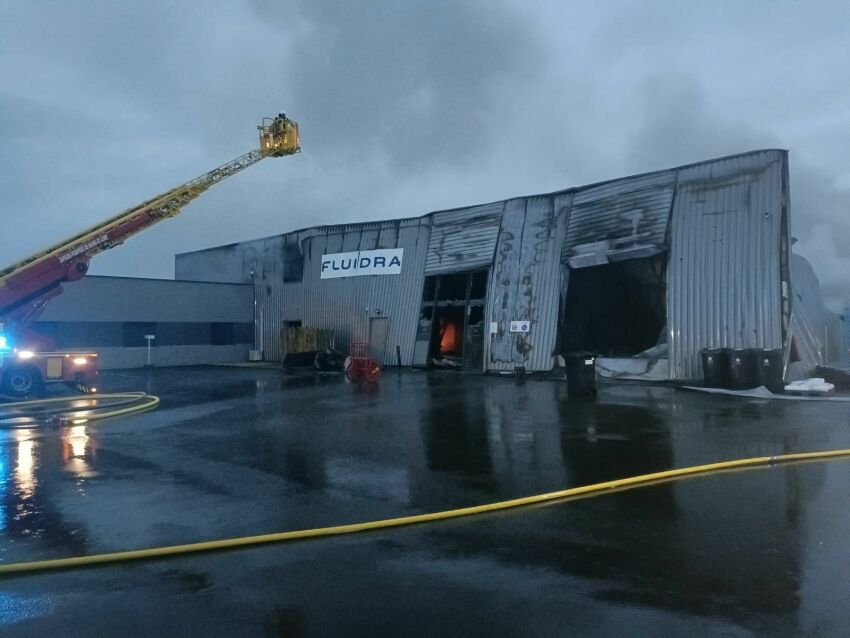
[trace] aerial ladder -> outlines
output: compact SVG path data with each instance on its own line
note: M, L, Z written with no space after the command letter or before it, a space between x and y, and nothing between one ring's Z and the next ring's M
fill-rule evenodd
M89 391L97 374L97 354L89 352L55 352L55 342L31 330L31 325L43 311L47 303L62 292L64 283L80 280L88 271L91 258L104 251L116 247L128 239L159 222L179 214L181 209L214 185L267 157L282 157L300 152L300 137L297 123L282 113L273 118L264 118L259 127L259 147L223 165L108 219L67 239L0 270L0 392L19 397L38 393L46 383L61 382Z

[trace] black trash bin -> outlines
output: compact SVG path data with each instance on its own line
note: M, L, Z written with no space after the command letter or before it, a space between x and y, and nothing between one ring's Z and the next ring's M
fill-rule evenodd
M732 349L729 355L729 367L730 387L734 389L751 389L760 385L758 374L757 363L758 351L754 349Z
M596 394L596 379L595 364L596 356L589 352L573 352L565 355L566 371L569 396L589 396Z
M729 349L703 349L701 353L704 378L704 384L707 387L720 388L726 388L730 387L729 365Z
M783 372L784 352L781 348L773 350L762 350L758 352L757 361L757 370L759 385L765 386L772 392L779 393L784 390Z

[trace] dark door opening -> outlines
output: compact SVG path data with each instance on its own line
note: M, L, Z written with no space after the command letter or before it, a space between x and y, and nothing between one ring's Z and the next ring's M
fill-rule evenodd
M483 322L487 275L487 271L477 271L429 276L425 279L422 308L418 324L416 348L414 354L414 364L481 372L483 365Z
M603 356L616 357L631 357L666 342L666 254L652 257L570 270L565 306L562 310L560 333L561 353L587 350Z

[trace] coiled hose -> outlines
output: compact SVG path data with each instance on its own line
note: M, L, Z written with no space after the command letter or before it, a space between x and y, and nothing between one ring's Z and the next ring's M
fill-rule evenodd
M11 423L22 418L41 420L56 419L60 421L92 421L128 415L156 408L160 401L159 397L141 392L129 392L125 393L116 393L52 398L0 403L0 424Z

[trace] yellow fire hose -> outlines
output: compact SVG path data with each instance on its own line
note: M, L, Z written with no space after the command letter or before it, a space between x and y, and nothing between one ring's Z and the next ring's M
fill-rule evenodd
M111 553L0 565L0 575L99 565L188 554L339 535L351 534L470 516L584 496L595 496L621 489L645 486L692 476L807 461L820 461L850 456L850 449L834 450L742 459L657 472L499 502L445 511L351 524L267 534Z
M0 420L24 416L57 415L73 419L92 421L128 415L155 408L160 402L159 397L141 392L118 393L74 396L0 403ZM41 414L32 412L31 410L45 408ZM61 406L68 404L67 408Z

